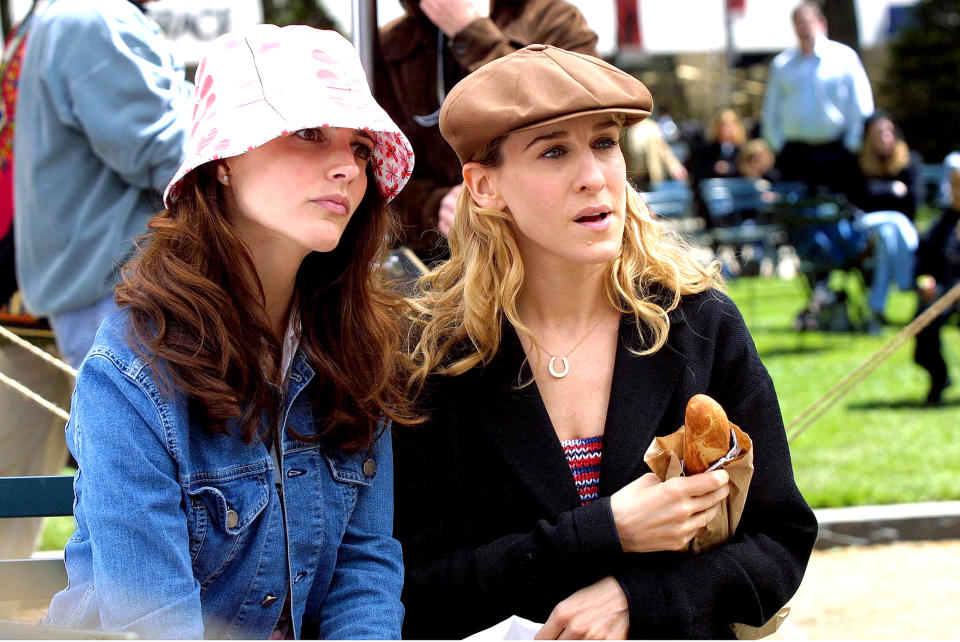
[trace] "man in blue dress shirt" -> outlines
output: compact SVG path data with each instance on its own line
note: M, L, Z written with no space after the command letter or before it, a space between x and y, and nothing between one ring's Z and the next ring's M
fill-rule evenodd
M817 2L807 1L799 4L792 15L799 46L780 53L771 63L763 109L763 136L778 156L777 166L785 180L804 180L814 187L825 186L834 191L842 191L835 181L844 175L844 166L851 154L860 148L864 119L875 111L870 83L859 57L855 51L846 45L828 39L826 18Z

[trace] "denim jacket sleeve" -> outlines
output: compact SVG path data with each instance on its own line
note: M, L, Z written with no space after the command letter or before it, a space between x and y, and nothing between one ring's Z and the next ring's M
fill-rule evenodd
M389 430L384 430L375 444L371 456L378 466L373 483L361 490L341 542L331 585L319 614L320 639L400 639L404 609L399 599L404 577L400 544L392 535L394 510L392 443Z
M73 401L74 405L67 431L68 442L81 468L76 483L77 537L89 537L95 594L103 630L130 629L145 637L178 638L199 638L203 636L200 588L192 573L188 531L175 459L170 451L166 431L168 405L160 403L159 394L145 367L132 371L122 368L109 351L91 353L80 369Z

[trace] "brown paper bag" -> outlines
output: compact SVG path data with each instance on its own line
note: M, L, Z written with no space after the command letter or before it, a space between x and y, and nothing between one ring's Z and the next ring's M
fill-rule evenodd
M727 456L721 459L719 465L714 465L711 470L721 468L729 473L731 490L718 515L695 535L689 546L689 553L698 553L711 549L728 540L735 531L743 511L754 469L752 440L736 424L730 423L736 443ZM655 474L663 481L683 474L682 458L683 454L684 430L682 425L677 431L667 436L655 438L644 455L644 460ZM730 626L738 639L758 639L770 635L776 631L789 613L789 608L784 607L760 628L737 623Z
M717 516L696 534L690 545L690 553L697 553L708 550L726 541L734 533L742 514L754 468L752 442L747 434L730 422L737 443L719 467L726 470L730 477L730 492ZM655 438L643 458L652 471L663 481L682 475L682 460L684 437L684 426L668 436Z

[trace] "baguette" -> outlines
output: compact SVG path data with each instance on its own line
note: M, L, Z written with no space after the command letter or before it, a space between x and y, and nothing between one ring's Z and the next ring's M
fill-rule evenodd
M727 454L730 448L731 436L731 428L725 412L718 402L703 393L692 396L686 407L685 422L683 463L685 473L689 475L705 472L712 464Z

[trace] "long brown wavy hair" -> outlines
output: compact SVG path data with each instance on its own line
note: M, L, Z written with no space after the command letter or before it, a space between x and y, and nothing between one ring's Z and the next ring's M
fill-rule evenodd
M282 384L279 363L282 345L269 326L264 307L264 293L251 254L233 222L223 188L215 178L215 163L208 163L186 175L177 202L150 220L136 257L128 265L114 295L118 306L130 308L131 343L154 369L162 384L183 393L205 427L213 433L230 434L233 419L239 421L239 432L246 442L266 437L278 423ZM418 418L402 389L410 368L400 349L399 319L405 315L403 301L378 267L397 222L384 202L368 167L368 189L335 250L325 253L312 252L304 259L297 273L291 309L299 315L299 344L315 374L310 392L319 434L309 440L323 441L348 452L370 445L382 416L404 423L416 423Z

